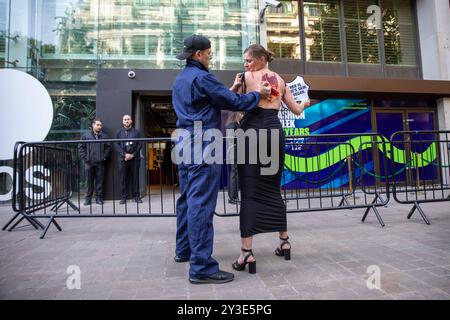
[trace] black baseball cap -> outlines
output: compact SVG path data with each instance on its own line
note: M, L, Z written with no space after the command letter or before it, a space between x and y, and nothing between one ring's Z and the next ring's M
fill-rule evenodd
M193 54L198 50L205 50L211 47L211 43L209 39L204 36L200 35L194 35L188 37L184 39L184 44L183 51L175 57L178 58L176 59L183 60L189 57Z

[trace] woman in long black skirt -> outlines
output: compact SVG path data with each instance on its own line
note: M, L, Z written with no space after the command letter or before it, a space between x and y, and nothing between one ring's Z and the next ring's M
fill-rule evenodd
M296 102L289 88L278 74L269 70L268 63L273 60L272 53L259 45L253 44L244 51L244 64L246 71L241 77L237 76L232 90L238 92L248 92L253 91L263 82L269 82L272 88L271 96L267 99L261 99L259 106L246 114L241 122L241 127L244 131L255 130L258 141L245 141L245 164L238 164L238 170L241 193L240 224L241 240L242 244L240 256L232 265L233 269L240 271L248 264L250 273L256 273L256 261L252 251L252 244L253 236L260 233L273 232L279 232L280 243L275 250L275 254L289 260L291 248L287 231L286 207L281 197L281 178L284 164L285 142L284 132L278 117L278 112L283 101L294 114L300 115L309 104L309 100L300 103ZM252 164L248 161L250 154L255 152L260 143L262 129L267 130L267 147L267 155L271 156L271 163L279 163L274 174L262 174L262 169L269 169L270 164L261 164L259 154L257 164ZM277 150L271 150L271 137L277 138L274 142ZM237 145L244 142L239 140ZM279 159L274 159L275 155Z

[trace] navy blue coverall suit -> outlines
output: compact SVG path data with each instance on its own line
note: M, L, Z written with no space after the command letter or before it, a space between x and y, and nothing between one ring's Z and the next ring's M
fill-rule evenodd
M219 271L218 262L212 257L213 245L213 220L217 199L221 174L221 164L195 163L191 160L191 164L179 164L180 195L176 205L177 224L176 245L176 256L190 258L190 265L189 274L190 278L198 278L207 277ZM256 107L260 100L259 92L253 92L246 94L238 94L231 91L221 83L201 63L188 58L185 68L176 78L173 85L172 101L177 117L177 128L186 129L191 135L193 144L194 121L202 121L202 131L214 128L220 130L221 120L221 109L236 111L249 111Z

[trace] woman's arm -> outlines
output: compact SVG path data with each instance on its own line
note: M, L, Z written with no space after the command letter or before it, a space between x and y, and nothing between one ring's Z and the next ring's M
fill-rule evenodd
M289 110L296 115L300 115L304 110L306 108L311 105L310 104L310 100L309 99L300 103L300 104L296 102L290 90L289 86L285 85L285 92L283 98L284 103L288 106Z
M243 81L244 73L238 73L235 78L233 85L230 88L231 91L237 93L242 93L242 85Z

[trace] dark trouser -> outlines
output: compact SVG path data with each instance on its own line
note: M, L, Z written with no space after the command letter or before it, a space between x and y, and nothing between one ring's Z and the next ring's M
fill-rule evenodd
M239 189L238 174L237 165L235 164L232 164L228 165L228 195L230 200L238 200L239 196Z
M102 198L103 192L104 170L104 162L97 162L99 163L85 164L85 168L87 179L87 190L86 197L92 197L94 189L94 179L95 181L95 192L97 198Z
M176 243L176 248L175 252L177 256L190 258L190 267L189 274L191 278L197 278L209 276L219 271L219 266L217 261L212 257L214 232L213 225L213 218L216 206L220 179L221 168L218 164L210 165L203 164L199 165L188 165L180 164L179 169L180 195L176 205L177 224Z
M132 160L124 161L119 161L119 171L120 187L120 191L122 199L127 199L127 180L131 181L132 197L140 197L139 186L139 176L140 158L133 158Z

